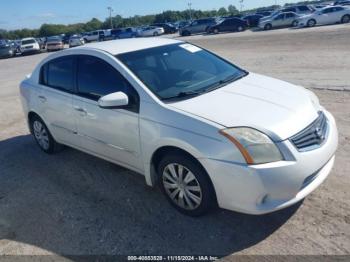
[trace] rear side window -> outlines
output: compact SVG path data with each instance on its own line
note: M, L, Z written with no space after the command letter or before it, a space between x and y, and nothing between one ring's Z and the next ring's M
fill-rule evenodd
M309 11L310 9L306 6L300 6L297 8L301 11Z
M121 91L129 96L129 106L131 111L138 111L139 98L137 93L134 89L129 83L116 69L106 62L96 57L90 56L79 56L78 63L77 77L78 91L79 95L96 101L101 97L112 93Z
M74 74L74 67L75 61L74 63L75 57L65 57L53 60L44 65L41 70L41 74L40 83L47 86L60 90L69 92L73 92Z

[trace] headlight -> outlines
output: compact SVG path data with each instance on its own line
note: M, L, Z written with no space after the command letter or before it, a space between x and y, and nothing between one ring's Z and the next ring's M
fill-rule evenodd
M228 139L237 146L243 156L248 164L259 164L284 160L279 150L271 139L266 135L261 132L251 128L243 127L239 128L231 128L220 130L220 134L224 135Z

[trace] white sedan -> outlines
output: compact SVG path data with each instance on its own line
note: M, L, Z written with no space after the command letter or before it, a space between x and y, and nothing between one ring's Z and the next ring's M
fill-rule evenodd
M316 25L334 24L337 23L349 23L350 21L350 8L342 6L328 6L318 10L311 14L303 16L298 19L298 26L301 27L312 27Z
M150 26L146 27L144 27L140 28L137 32L138 36L142 37L153 36L158 36L164 34L164 28L160 27Z
M71 37L70 37L69 41L69 45L70 49L72 47L80 46L85 44L85 42L83 38L83 37L75 35Z
M217 205L222 208L252 214L263 214L287 207L303 199L320 185L329 174L333 166L338 140L336 124L332 114L321 106L316 96L306 89L275 79L246 71L202 48L178 40L161 38L141 38L95 43L55 53L44 59L20 85L21 101L30 130L40 148L47 153L53 153L63 144L126 167L144 176L147 184L151 186L159 185L169 202L182 213L194 216L201 215Z

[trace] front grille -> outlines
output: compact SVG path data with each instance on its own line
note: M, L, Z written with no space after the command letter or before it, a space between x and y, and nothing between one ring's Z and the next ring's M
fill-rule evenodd
M299 151L305 151L313 149L315 146L319 146L324 142L326 138L327 128L327 119L323 112L319 112L319 116L318 117L313 123L297 134L290 138L291 141L294 145Z

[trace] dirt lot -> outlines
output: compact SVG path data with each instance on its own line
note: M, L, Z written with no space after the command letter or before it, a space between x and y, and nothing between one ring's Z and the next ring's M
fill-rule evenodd
M184 39L219 53L246 69L282 79L314 89L324 106L336 116L340 134L340 140L335 167L326 182L302 203L285 210L264 216L250 216L222 210L204 217L195 219L183 216L170 207L159 191L146 186L142 177L120 167L69 148L50 157L40 151L28 133L21 109L18 93L18 83L46 54L0 60L0 254L55 254L62 255L113 254L210 254L221 257L239 254L350 254L350 164L349 160L350 144L350 92L322 89L350 90L350 24L309 29L295 30L279 30L268 32L249 32L211 36L195 36Z

